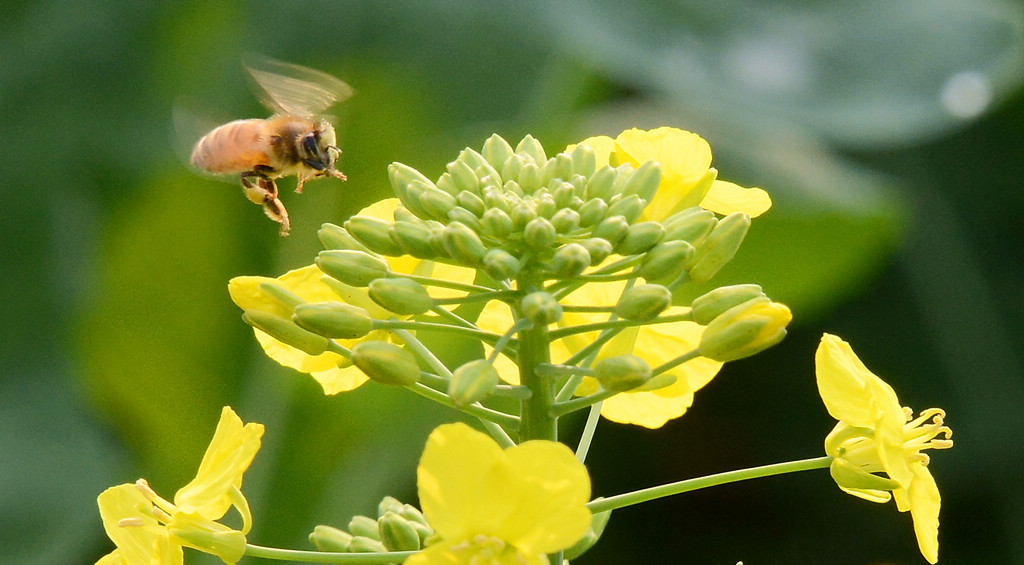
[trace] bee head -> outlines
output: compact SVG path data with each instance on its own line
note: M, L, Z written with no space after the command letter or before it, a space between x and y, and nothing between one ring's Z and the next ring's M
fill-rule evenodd
M303 162L308 166L318 171L323 171L329 174L333 171L337 157L340 152L335 145L336 139L334 129L329 123L321 122L318 126L301 137L299 145L303 158Z

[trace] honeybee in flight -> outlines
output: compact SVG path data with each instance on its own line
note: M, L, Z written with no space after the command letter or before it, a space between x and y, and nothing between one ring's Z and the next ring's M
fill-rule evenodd
M334 126L320 114L329 107L350 97L353 91L345 82L323 72L262 57L245 60L245 68L253 79L261 102L274 113L269 118L240 119L219 126L206 133L195 145L190 158L194 167L213 174L239 174L245 195L252 202L262 205L267 216L281 224L280 235L287 236L290 228L288 213L279 197L275 179L292 175L297 175L296 192L301 192L305 181L321 177L334 177L346 181L346 176L335 168L339 153Z

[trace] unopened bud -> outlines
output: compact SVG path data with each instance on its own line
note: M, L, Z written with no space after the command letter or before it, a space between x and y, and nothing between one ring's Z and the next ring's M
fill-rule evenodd
M460 206L457 206L448 211L448 215L449 223L458 222L463 224L470 228L475 232L479 232L481 226L479 218L470 211Z
M674 279L684 270L691 260L695 252L694 248L686 241L663 241L646 252L642 261L638 274L645 279L649 281L655 280Z
M529 155L533 159L535 163L541 164L546 162L547 158L543 148L539 141L532 136L528 134L521 140L515 149L515 153L522 155Z
M374 340L357 343L352 349L352 362L370 378L384 384L403 386L413 384L419 380L420 370L415 358L412 354L398 346L387 342Z
M416 529L405 518L394 512L387 512L377 521L381 540L388 551L418 551L421 546L421 541Z
M448 394L457 407L463 407L487 399L494 391L499 383L499 375L491 363L485 359L478 359L464 364L454 371L448 387Z
M352 236L372 251L389 256L399 256L403 254L402 250L390 237L391 224L377 219L363 216L354 216L344 223L344 227Z
M344 553L349 551L349 546L353 537L351 534L340 529L325 525L317 525L309 536L309 540L319 551Z
M630 223L635 222L641 215L647 203L634 193L623 197L616 201L610 204L609 208L606 212L608 216L622 216Z
M467 210L477 217L481 217L484 213L486 208L483 199L475 193L467 191L462 191L455 197L459 204L459 205Z
M691 280L700 283L708 281L735 256L750 226L750 218L745 213L736 212L720 220L714 229L697 249L695 261L689 271Z
M693 322L703 325L708 325L717 317L733 307L753 299L765 296L760 286L755 284L741 284L721 287L711 291L693 300L691 305Z
M358 250L369 251L366 247L355 239L345 228L329 223L324 223L317 232L318 238L325 249L337 249Z
M383 278L372 281L368 287L368 294L372 300L389 311L401 315L417 315L428 311L434 305L434 301L424 287L419 283L413 280L405 278Z
M612 195L612 190L617 174L616 170L608 165L597 170L594 174L590 175L586 187L586 197L589 199L597 198L605 201L609 200Z
M588 252L591 258L591 266L600 265L606 258L612 254L613 250L612 244L600 237L593 237L582 241L581 244Z
M365 309L340 302L323 302L325 303L303 304L296 307L292 319L300 327L325 337L337 339L356 339L364 336L372 330L373 320Z
M541 185L541 170L537 165L531 162L526 162L519 172L518 179L518 184L525 194L533 194Z
M708 234L714 229L718 222L717 217L711 211L698 207L694 207L677 212L662 222L667 231L665 240L680 240L688 242L695 246L699 245Z
M623 392L631 390L644 384L651 378L652 372L648 364L642 359L634 355L627 354L599 360L594 367L594 377L602 386L606 390L614 392Z
M419 195L420 206L434 219L443 220L447 219L449 211L457 205L456 198L450 194L440 189L428 189Z
M475 173L474 168L461 159L448 164L447 170L459 191L477 192L479 189L479 180Z
M579 209L580 219L579 224L584 227L588 227L593 225L604 219L608 207L606 202L599 198L592 198L581 205Z
M524 241L531 247L536 250L544 250L550 247L554 242L556 235L556 231L551 222L542 217L538 217L529 222L525 227L523 231Z
M487 235L498 238L503 238L513 230L514 226L512 218L503 210L499 208L488 208L483 214L481 221L481 230Z
M258 290L265 296L283 307L288 311L292 311L297 305L304 304L304 300L299 297L286 288L278 284L269 282L263 282L258 285Z
M507 141L497 134L493 134L484 143L481 153L485 160L495 169L500 170L505 162L514 152L512 148Z
M524 316L538 326L548 325L557 321L562 317L562 307L552 295L546 292L539 291L531 293L524 297L521 303L521 308Z
M382 553L387 551L387 548L378 540L371 537L359 535L360 536L354 536L350 543L349 548L349 553Z
M665 230L660 223L652 221L646 221L634 224L629 228L625 236L615 248L616 252L624 256L637 254L645 252L664 239L665 235Z
M380 258L371 255L365 252L348 250L326 250L319 253L315 261L319 269L331 277L347 285L358 287L364 287L377 278L386 278L390 272L387 262Z
M749 300L730 309L713 319L703 332L700 345L700 354L705 357L722 362L732 361L753 355L781 341L786 336L786 327L793 317L786 305L772 302L767 296Z
M430 242L430 236L431 230L425 224L403 221L399 221L392 225L390 234L395 243L407 254L420 259L433 259L436 255Z
M524 229L532 221L537 218L537 214L534 209L525 203L521 202L513 206L510 215L516 229Z
M494 248L489 250L484 256L482 263L483 268L491 278L497 281L512 279L519 273L521 266L520 261L503 249Z
M596 170L596 156L594 150L588 146L584 145L578 145L571 153L574 173L587 177L593 175Z
M605 240L614 246L625 236L631 226L624 216L608 216L597 225L592 231L592 235Z
M586 247L577 243L570 243L563 246L556 251L550 262L550 267L552 272L556 278L565 279L575 277L583 272L592 262L591 256Z
M483 243L477 233L470 227L460 222L452 222L444 230L442 242L449 255L456 260L471 266L478 265L487 251L487 247Z
M386 496L378 504L378 519L389 512L393 512L397 513L401 511L403 507L403 503L394 497Z
M630 320L648 320L654 318L671 305L672 293L665 286L654 284L645 284L628 289L624 292L615 307L615 313L622 318Z
M576 211L570 208L562 208L555 213L551 219L552 224L557 232L563 234L571 232L577 228L580 224L580 214Z
M660 164L656 161L647 161L635 171L626 184L623 190L624 194L635 194L645 202L650 202L653 198L658 188L661 178Z
M246 323L260 330L281 342L296 348L309 355L320 355L326 351L329 341L326 337L313 333L299 327L289 319L263 311L249 310L244 313L242 317Z

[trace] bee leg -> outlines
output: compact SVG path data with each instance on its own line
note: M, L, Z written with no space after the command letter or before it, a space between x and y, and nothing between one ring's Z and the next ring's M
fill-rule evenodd
M275 181L258 170L243 172L241 178L244 193L249 200L263 206L265 214L273 220L281 224L280 236L287 236L290 229L290 223L286 209L283 204L278 198L278 189Z

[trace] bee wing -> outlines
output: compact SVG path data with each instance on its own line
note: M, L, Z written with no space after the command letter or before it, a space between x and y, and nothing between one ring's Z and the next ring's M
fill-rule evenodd
M301 116L311 116L319 114L331 106L352 96L354 91L348 84L329 74L309 68L280 61L259 55L249 54L244 58L244 66L254 80L258 96L263 104L276 113Z
M193 99L185 98L177 98L172 110L172 130L171 141L174 152L179 161L195 174L204 177L229 182L237 181L236 177L229 177L225 175L217 175L203 170L191 163L191 154L200 139L217 127L231 121L227 118L215 118L208 112L197 110L202 106Z

